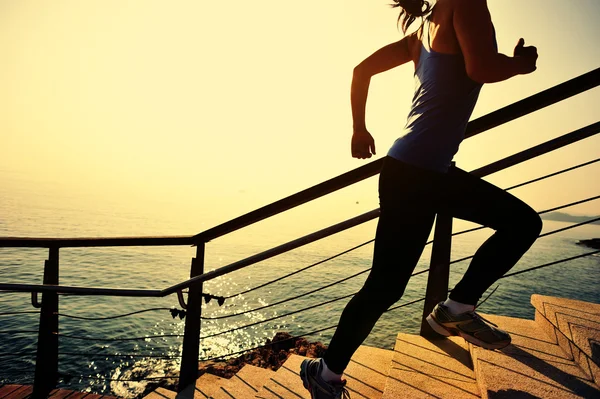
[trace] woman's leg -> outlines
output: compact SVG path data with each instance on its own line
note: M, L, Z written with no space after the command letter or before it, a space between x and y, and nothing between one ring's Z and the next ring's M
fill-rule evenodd
M503 190L456 167L450 169L444 184L443 194L441 199L441 208L458 218L490 227L496 231L477 251L464 276L449 295L452 300L466 304L475 305L488 288L516 264L538 237L542 227L541 219L535 211L522 201Z
M339 324L324 357L325 362L330 370L338 374L342 374L354 353L371 331L378 319L389 307L400 299L423 250L431 230L435 214L430 200L436 174L407 166L387 157L380 178L380 193L381 213L377 228L372 269L363 287L351 300L342 313Z

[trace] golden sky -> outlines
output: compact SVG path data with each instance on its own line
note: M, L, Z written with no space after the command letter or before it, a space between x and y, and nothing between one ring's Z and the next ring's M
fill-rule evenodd
M351 121L348 90L353 67L377 48L402 38L396 24L397 11L389 8L386 1L330 0L229 2L225 1L91 0L22 1L0 0L0 53L3 59L0 78L0 180L9 193L25 185L34 185L41 196L65 195L78 207L143 209L148 215L162 213L179 220L204 220L198 231L362 165L350 156ZM600 66L599 27L600 3L596 0L488 0L501 52L509 54L520 37L540 50L537 72L484 87L474 118ZM599 120L600 89L594 90L464 142L456 159L459 167L470 170L594 122ZM378 157L383 157L403 127L412 95L412 65L406 65L373 79L366 121L377 142ZM599 194L600 163L564 176L513 192L539 210ZM599 157L600 137L595 137L488 178L502 187ZM311 207L313 218L330 217L333 222L377 207L376 178ZM600 214L599 200L567 211L577 214Z

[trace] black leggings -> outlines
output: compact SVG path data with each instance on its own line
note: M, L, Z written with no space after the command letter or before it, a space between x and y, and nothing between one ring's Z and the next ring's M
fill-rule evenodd
M330 370L342 374L356 349L360 346L384 311L400 299L420 257L430 233L436 213L442 212L457 218L477 223L491 228L496 231L478 250L462 279L451 292L450 298L461 303L475 305L487 289L499 278L512 268L538 237L542 227L541 219L533 209L520 200L499 188L456 167L451 167L447 175L415 167L387 157L380 175L379 192L381 213L377 227L372 269L362 289L352 298L343 311L339 324L325 355L325 360Z

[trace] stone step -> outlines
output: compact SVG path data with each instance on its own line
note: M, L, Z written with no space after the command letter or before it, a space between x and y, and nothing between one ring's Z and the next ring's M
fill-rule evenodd
M174 399L177 397L177 393L166 389L164 388L157 388L157 389L144 397L143 399ZM192 395L189 395L190 398L193 397L193 392Z
M538 295L532 295L531 301L536 310L536 322L549 336L555 338L562 349L577 362L586 373L594 380L596 384L600 386L600 304L568 299Z
M33 386L29 385L22 385L8 384L4 385L0 384L0 399L31 399L33 391ZM53 399L71 398L78 399L78 398L85 399L117 399L117 397L85 392L79 392L71 390L59 389L54 389L45 397Z
M267 380L275 374L274 371L257 367L250 365L246 365L235 375L229 379L223 378L207 373L199 377L195 385L187 388L177 395L177 393L160 387L148 395L143 399L193 399L204 399L208 398L215 399L254 398L256 394Z
M398 334L396 341L392 363L384 393L382 399L410 398L418 399L422 398L475 399L481 397L474 373L468 346L462 338L454 337L429 340L418 335Z
M499 316L481 315L496 324L502 329L510 333L512 337L512 344L501 350L492 351L469 345L477 381L483 398L538 398L551 399L596 398L600 397L600 390L582 370L559 346L554 339L546 335L539 327L535 321Z
M219 390L211 392L214 399L250 398L254 398L269 378L273 377L276 373L272 370L249 365L245 365L238 373L223 383Z
M361 398L378 399L382 397L394 352L383 349L361 346L353 356L344 376L347 381L347 388L353 398ZM310 399L310 393L304 388L299 375L300 364L306 358L292 354L274 376L269 379L255 397L266 399L296 399L301 398Z
M214 398L218 394L221 389L220 388L227 380L226 378L222 378L209 373L205 373L200 377L196 380L194 396L193 395L194 399L199 399Z

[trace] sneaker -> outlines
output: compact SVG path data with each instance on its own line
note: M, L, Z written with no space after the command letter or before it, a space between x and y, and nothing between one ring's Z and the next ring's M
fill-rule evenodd
M347 389L345 388L346 380L343 380L339 383L331 383L324 380L321 376L322 365L323 359L306 359L301 363L300 374L304 386L310 393L312 399L350 399L350 395Z
M447 306L440 302L426 319L428 323L434 331L444 336L449 336L453 335L462 337L468 342L486 349L500 349L505 347L511 343L511 336L506 332L497 328L498 326L482 317L474 311L467 312L456 315L451 312Z

